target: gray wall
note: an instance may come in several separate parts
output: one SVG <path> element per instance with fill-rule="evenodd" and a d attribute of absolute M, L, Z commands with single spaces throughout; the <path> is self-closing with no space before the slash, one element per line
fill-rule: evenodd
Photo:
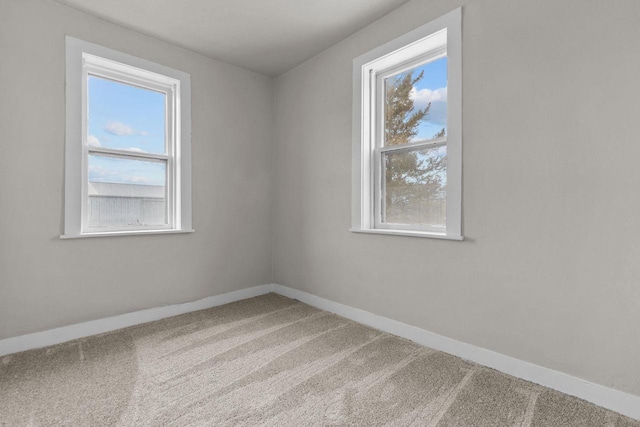
<path fill-rule="evenodd" d="M 352 59 L 462 4 L 454 0 L 414 0 L 276 80 L 276 134 L 274 224 L 274 281 L 310 293 L 621 390 L 640 395 L 640 240 L 640 141 L 640 42 L 640 3 L 634 0 L 598 1 L 465 0 L 463 4 L 463 84 L 464 242 L 350 233 Z"/>
<path fill-rule="evenodd" d="M 191 53 L 46 0 L 0 0 L 0 262 L 0 339 L 151 307 L 194 300 L 268 282 L 271 277 L 271 165 L 269 161 L 273 134 L 273 79 Z M 190 73 L 192 78 L 193 221 L 197 233 L 185 235 L 166 235 L 60 240 L 63 220 L 63 186 L 65 129 L 65 34 L 163 64 Z"/>

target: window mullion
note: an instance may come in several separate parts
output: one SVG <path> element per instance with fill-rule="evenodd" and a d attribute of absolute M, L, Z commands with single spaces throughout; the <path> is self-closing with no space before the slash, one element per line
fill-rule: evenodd
<path fill-rule="evenodd" d="M 384 210 L 383 199 L 384 186 L 383 185 L 383 180 L 385 172 L 382 162 L 382 156 L 380 148 L 376 147 L 373 153 L 374 175 L 373 179 L 374 193 L 374 204 L 375 208 L 373 213 L 373 224 L 376 226 L 382 222 L 382 214 Z"/>
<path fill-rule="evenodd" d="M 444 139 L 433 140 L 416 142 L 417 143 L 410 143 L 398 145 L 393 145 L 380 148 L 380 151 L 384 153 L 389 152 L 396 152 L 407 151 L 415 149 L 424 148 L 437 148 L 442 146 L 446 146 L 447 142 L 445 137 Z"/>
<path fill-rule="evenodd" d="M 97 154 L 104 155 L 112 157 L 122 157 L 136 159 L 151 160 L 160 161 L 164 161 L 169 160 L 170 156 L 163 154 L 159 154 L 145 153 L 132 151 L 113 149 L 98 147 L 87 147 L 88 154 Z"/>
<path fill-rule="evenodd" d="M 374 131 L 373 136 L 375 139 L 373 141 L 373 180 L 372 180 L 374 200 L 372 214 L 374 227 L 377 227 L 382 221 L 384 209 L 384 199 L 383 194 L 385 190 L 383 185 L 383 181 L 385 172 L 382 162 L 381 148 L 384 147 L 385 121 L 385 93 L 384 80 L 380 73 L 375 72 L 373 75 L 375 88 L 375 96 L 372 97 L 372 109 L 374 113 L 374 122 L 372 128 Z"/>
<path fill-rule="evenodd" d="M 179 164 L 176 162 L 178 138 L 176 134 L 176 120 L 178 112 L 176 105 L 175 90 L 167 92 L 165 99 L 165 152 L 169 154 L 165 177 L 165 197 L 168 202 L 166 206 L 166 214 L 168 223 L 174 226 L 179 226 L 179 222 L 177 211 L 177 195 L 176 182 L 178 182 Z"/>

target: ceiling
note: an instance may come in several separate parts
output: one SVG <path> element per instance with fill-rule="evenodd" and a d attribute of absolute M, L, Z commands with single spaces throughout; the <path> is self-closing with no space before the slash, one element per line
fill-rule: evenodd
<path fill-rule="evenodd" d="M 270 76 L 277 76 L 289 70 L 388 13 L 409 0 L 54 0 L 60 3 L 179 46 L 213 58 Z"/>

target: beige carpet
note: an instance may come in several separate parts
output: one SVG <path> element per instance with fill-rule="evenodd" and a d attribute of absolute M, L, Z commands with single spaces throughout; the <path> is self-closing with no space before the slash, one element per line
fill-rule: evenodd
<path fill-rule="evenodd" d="M 263 425 L 268 426 L 362 425 L 429 426 L 591 426 L 640 427 L 640 423 L 579 400 L 358 324 L 275 294 L 269 295 L 130 328 L 112 333 L 0 358 L 0 425 L 151 426 Z"/>

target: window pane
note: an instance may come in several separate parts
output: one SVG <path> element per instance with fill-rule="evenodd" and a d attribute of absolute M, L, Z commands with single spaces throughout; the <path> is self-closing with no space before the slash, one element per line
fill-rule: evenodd
<path fill-rule="evenodd" d="M 424 227 L 433 227 L 437 228 L 446 226 L 446 146 L 434 148 L 425 148 L 396 152 L 383 153 L 382 159 L 384 171 L 384 175 L 382 185 L 383 223 L 402 224 L 409 224 Z"/>
<path fill-rule="evenodd" d="M 89 178 L 88 187 L 88 226 L 106 226 L 159 225 L 167 224 L 166 175 L 166 162 L 145 161 L 96 155 L 89 155 L 88 174 Z"/>
<path fill-rule="evenodd" d="M 385 93 L 385 119 L 384 146 L 403 144 L 414 141 L 429 140 L 446 135 L 447 129 L 447 57 L 441 58 L 384 79 Z"/>
<path fill-rule="evenodd" d="M 138 152 L 159 153 L 165 153 L 165 114 L 166 94 L 138 87 L 95 76 L 88 75 L 88 95 L 87 142 L 88 146 L 94 146 Z"/>

